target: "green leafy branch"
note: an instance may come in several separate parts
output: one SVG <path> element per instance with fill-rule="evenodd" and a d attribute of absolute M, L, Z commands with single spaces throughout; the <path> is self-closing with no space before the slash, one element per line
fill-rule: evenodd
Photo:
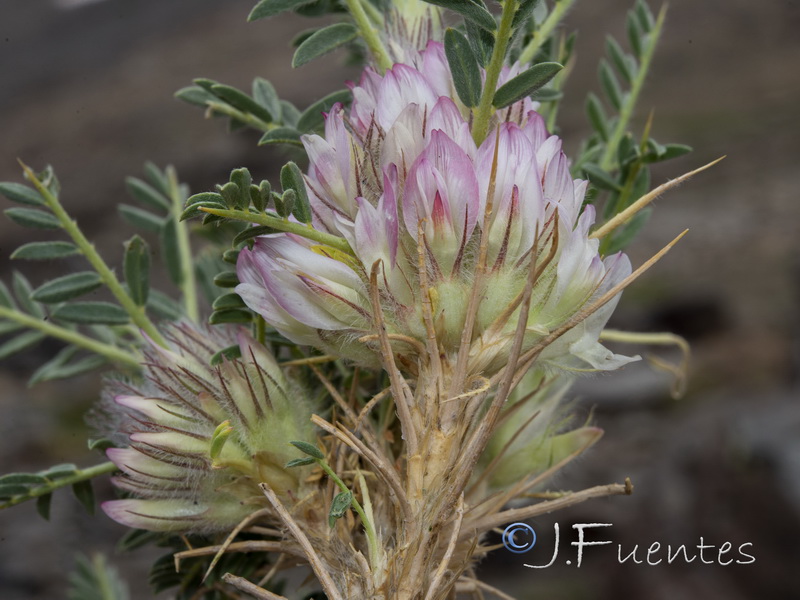
<path fill-rule="evenodd" d="M 95 507 L 95 500 L 90 480 L 98 476 L 114 472 L 118 468 L 111 462 L 106 462 L 84 469 L 79 469 L 73 464 L 61 464 L 37 473 L 12 473 L 0 477 L 0 509 L 8 508 L 36 498 L 37 504 L 37 510 L 43 518 L 49 519 L 50 507 L 53 492 L 64 487 L 71 487 L 75 496 L 89 513 L 93 514 Z"/>
<path fill-rule="evenodd" d="M 605 59 L 600 62 L 600 79 L 607 97 L 615 109 L 619 111 L 619 116 L 607 142 L 599 166 L 606 170 L 613 168 L 619 144 L 626 132 L 654 55 L 657 44 L 660 37 L 667 9 L 666 3 L 662 7 L 656 20 L 653 16 L 644 0 L 637 0 L 635 7 L 628 15 L 627 30 L 629 39 L 634 55 L 625 54 L 612 36 L 607 39 L 607 51 L 618 72 L 631 86 L 627 94 L 621 93 L 621 87 L 614 72 Z"/>
<path fill-rule="evenodd" d="M 21 163 L 26 177 L 35 187 L 49 212 L 36 210 L 51 221 L 51 228 L 60 228 L 64 230 L 93 268 L 99 279 L 95 282 L 90 280 L 91 276 L 82 273 L 72 274 L 44 285 L 51 286 L 48 290 L 37 289 L 41 298 L 45 291 L 50 292 L 45 296 L 49 301 L 58 302 L 81 295 L 97 288 L 101 282 L 106 286 L 119 303 L 119 307 L 106 303 L 83 303 L 84 305 L 69 305 L 62 308 L 62 313 L 84 322 L 96 322 L 95 314 L 106 313 L 107 319 L 117 318 L 117 325 L 123 318 L 118 309 L 121 307 L 134 324 L 159 345 L 166 346 L 165 340 L 145 312 L 144 306 L 138 304 L 86 237 L 76 223 L 64 209 L 59 200 L 57 190 L 47 184 L 51 179 L 51 174 L 46 174 L 44 179 L 38 178 L 27 165 Z"/>
<path fill-rule="evenodd" d="M 57 309 L 46 319 L 46 311 L 43 305 L 32 298 L 34 291 L 23 275 L 17 272 L 12 279 L 17 303 L 5 284 L 0 281 L 0 334 L 14 333 L 23 328 L 32 329 L 7 341 L 0 346 L 0 360 L 37 344 L 48 336 L 61 340 L 71 345 L 66 348 L 53 359 L 40 367 L 31 377 L 30 383 L 70 377 L 92 370 L 109 360 L 123 367 L 138 368 L 140 360 L 137 354 L 111 343 L 77 332 L 75 325 L 67 322 L 70 318 L 75 319 L 75 313 L 66 312 L 64 307 Z M 71 362 L 80 347 L 97 355 Z M 80 318 L 80 311 L 76 316 Z"/>
<path fill-rule="evenodd" d="M 103 282 L 96 271 L 86 271 L 55 278 L 34 290 L 26 278 L 18 272 L 13 275 L 12 285 L 13 293 L 0 281 L 0 335 L 15 333 L 26 328 L 30 330 L 8 340 L 0 346 L 0 357 L 5 357 L 34 345 L 49 336 L 70 344 L 51 361 L 41 366 L 32 376 L 31 383 L 73 376 L 94 369 L 108 360 L 126 368 L 138 368 L 139 356 L 131 347 L 130 331 L 123 327 L 129 323 L 129 317 L 119 306 L 104 302 L 65 302 L 97 289 Z M 48 207 L 44 197 L 36 190 L 21 184 L 5 182 L 0 184 L 0 192 L 10 200 L 27 206 L 7 209 L 5 213 L 13 222 L 28 228 L 56 230 L 63 228 L 60 220 Z M 72 241 L 42 241 L 23 244 L 11 254 L 11 259 L 28 260 L 56 260 L 84 254 L 81 245 Z M 51 196 L 58 191 L 58 182 L 49 168 L 42 176 L 49 187 L 48 192 Z M 97 355 L 73 360 L 80 349 L 87 350 Z M 78 331 L 78 326 L 86 327 L 86 333 Z"/>
<path fill-rule="evenodd" d="M 247 126 L 263 133 L 258 145 L 283 144 L 302 148 L 300 135 L 320 130 L 324 123 L 323 113 L 327 112 L 337 102 L 346 103 L 351 100 L 350 90 L 339 90 L 328 95 L 301 112 L 290 102 L 280 99 L 273 85 L 265 79 L 255 78 L 252 85 L 252 94 L 248 95 L 233 87 L 208 79 L 202 78 L 193 80 L 195 85 L 184 88 L 176 92 L 175 96 L 188 103 L 205 108 L 209 117 L 229 117 L 231 132 Z M 298 59 L 306 62 L 314 57 L 304 53 L 309 50 L 307 46 Z M 301 46 L 307 42 L 311 43 L 309 37 Z"/>
<path fill-rule="evenodd" d="M 328 464 L 323 453 L 315 445 L 302 441 L 292 441 L 291 444 L 308 456 L 291 460 L 285 466 L 291 468 L 310 465 L 315 463 L 320 466 L 323 470 L 339 488 L 341 492 L 334 497 L 329 512 L 329 526 L 333 527 L 338 519 L 344 516 L 347 509 L 351 507 L 359 515 L 366 534 L 369 552 L 370 564 L 374 566 L 379 563 L 379 545 L 370 510 L 369 517 L 352 492 Z M 366 486 L 362 485 L 362 491 L 365 495 L 365 502 L 368 498 Z"/>
<path fill-rule="evenodd" d="M 233 248 L 225 252 L 222 257 L 225 262 L 235 265 L 240 249 L 246 244 L 252 244 L 254 237 L 279 232 L 288 232 L 304 237 L 325 246 L 328 252 L 351 256 L 352 252 L 346 239 L 313 229 L 311 223 L 312 213 L 306 188 L 302 173 L 295 163 L 289 162 L 281 169 L 280 180 L 282 189 L 280 193 L 273 190 L 269 182 L 265 180 L 256 185 L 248 169 L 242 168 L 232 171 L 229 182 L 218 186 L 216 191 L 197 194 L 189 198 L 181 216 L 182 220 L 203 215 L 203 224 L 234 222 L 250 226 L 239 229 L 232 241 Z M 214 299 L 212 304 L 213 312 L 209 320 L 211 324 L 230 323 L 252 323 L 254 316 L 237 294 L 227 292 Z M 213 282 L 218 288 L 234 288 L 239 282 L 234 270 L 225 270 L 213 277 Z M 231 357 L 235 347 L 222 350 L 215 358 L 217 362 L 224 356 Z M 256 319 L 258 339 L 263 339 L 263 323 Z"/>
<path fill-rule="evenodd" d="M 278 232 L 293 233 L 345 253 L 353 254 L 346 239 L 313 229 L 311 225 L 311 207 L 302 173 L 295 163 L 289 162 L 281 170 L 280 176 L 282 193 L 274 191 L 268 181 L 263 181 L 258 185 L 253 184 L 249 170 L 243 168 L 234 170 L 228 183 L 217 187 L 217 191 L 197 194 L 189 198 L 181 218 L 186 219 L 205 213 L 204 224 L 230 219 L 256 224 L 261 227 L 245 229 L 232 242 L 236 246 L 259 235 Z"/>
<path fill-rule="evenodd" d="M 183 294 L 183 307 L 164 294 L 150 288 L 150 270 L 151 252 L 146 241 L 137 234 L 126 242 L 123 265 L 124 283 L 118 278 L 59 202 L 60 186 L 50 167 L 38 176 L 23 164 L 26 177 L 34 187 L 8 182 L 0 183 L 0 193 L 23 207 L 8 208 L 5 213 L 15 223 L 28 228 L 64 231 L 71 240 L 29 241 L 14 251 L 10 258 L 26 260 L 59 260 L 83 255 L 93 268 L 55 278 L 34 289 L 22 274 L 16 273 L 13 279 L 13 294 L 0 282 L 0 335 L 28 328 L 32 330 L 6 341 L 0 348 L 0 357 L 30 347 L 49 336 L 70 344 L 57 355 L 38 369 L 31 378 L 31 383 L 74 376 L 91 370 L 109 361 L 126 368 L 138 368 L 141 359 L 137 348 L 143 340 L 141 331 L 158 344 L 166 344 L 148 315 L 174 320 L 186 316 L 197 321 L 199 314 L 194 263 L 187 225 L 179 220 L 189 193 L 187 187 L 179 182 L 172 166 L 162 171 L 150 163 L 145 165 L 146 181 L 130 177 L 125 182 L 129 192 L 144 208 L 123 204 L 119 208 L 121 216 L 133 225 L 160 236 L 162 253 L 169 274 Z M 118 303 L 76 300 L 103 286 L 107 287 Z M 87 350 L 97 356 L 79 357 L 78 350 Z"/>
<path fill-rule="evenodd" d="M 601 216 L 607 221 L 626 209 L 650 191 L 650 175 L 649 164 L 677 157 L 692 151 L 688 146 L 677 144 L 662 145 L 651 137 L 652 114 L 638 140 L 628 131 L 634 109 L 637 103 L 661 33 L 666 13 L 666 4 L 655 18 L 644 0 L 637 0 L 627 17 L 627 35 L 631 53 L 626 53 L 614 38 L 608 37 L 606 41 L 607 58 L 600 61 L 599 78 L 606 102 L 618 114 L 608 117 L 600 99 L 592 92 L 587 97 L 586 112 L 593 131 L 572 167 L 574 174 L 588 178 L 595 188 L 608 193 Z M 627 223 L 602 240 L 600 253 L 607 254 L 624 249 L 634 238 L 648 220 L 652 210 L 648 207 L 638 213 Z M 629 86 L 626 92 L 621 81 Z"/>
<path fill-rule="evenodd" d="M 146 242 L 137 235 L 127 242 L 124 268 L 126 283 L 137 304 L 144 306 L 160 317 L 175 320 L 185 316 L 194 321 L 199 320 L 195 258 L 191 245 L 189 228 L 179 219 L 190 193 L 187 185 L 180 183 L 174 167 L 168 166 L 163 170 L 150 163 L 146 163 L 144 168 L 145 180 L 129 176 L 125 181 L 128 192 L 143 208 L 126 204 L 119 204 L 119 214 L 133 226 L 158 236 L 161 254 L 170 279 L 181 292 L 182 304 L 178 304 L 168 296 L 149 287 L 149 261 L 150 251 Z"/>

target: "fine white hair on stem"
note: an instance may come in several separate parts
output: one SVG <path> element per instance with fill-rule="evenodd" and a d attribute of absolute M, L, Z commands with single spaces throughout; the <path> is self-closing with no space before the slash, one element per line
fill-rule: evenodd
<path fill-rule="evenodd" d="M 534 250 L 531 254 L 531 262 L 521 304 L 520 314 L 508 363 L 501 386 L 492 402 L 486 415 L 468 441 L 456 470 L 454 489 L 461 490 L 466 484 L 479 457 L 486 445 L 499 417 L 500 411 L 512 388 L 513 378 L 513 373 L 519 359 L 527 323 L 532 291 L 539 270 L 536 265 L 537 254 Z M 451 491 L 442 507 L 445 511 L 450 506 Z M 538 243 L 538 230 L 534 242 L 534 248 Z"/>

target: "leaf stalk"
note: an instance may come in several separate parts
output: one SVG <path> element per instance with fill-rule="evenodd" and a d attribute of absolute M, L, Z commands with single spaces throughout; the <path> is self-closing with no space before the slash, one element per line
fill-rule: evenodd
<path fill-rule="evenodd" d="M 25 326 L 42 332 L 50 336 L 90 351 L 104 357 L 117 364 L 136 368 L 140 368 L 140 360 L 137 356 L 118 347 L 102 342 L 80 333 L 19 311 L 0 306 L 0 318 L 10 320 Z"/>
<path fill-rule="evenodd" d="M 516 0 L 506 0 L 503 5 L 500 23 L 496 35 L 496 39 L 489 65 L 487 66 L 484 86 L 480 101 L 475 113 L 475 117 L 473 123 L 472 134 L 476 144 L 480 145 L 486 137 L 488 132 L 490 119 L 493 112 L 493 101 L 499 78 L 504 62 L 511 36 L 513 19 L 519 4 Z"/>
<path fill-rule="evenodd" d="M 284 232 L 291 233 L 334 248 L 350 255 L 354 254 L 348 242 L 343 238 L 319 231 L 308 225 L 293 222 L 279 217 L 266 214 L 239 210 L 216 209 L 208 207 L 197 207 L 200 211 L 225 218 L 233 219 L 270 227 Z"/>
<path fill-rule="evenodd" d="M 180 266 L 182 274 L 180 287 L 182 292 L 185 311 L 188 318 L 195 322 L 199 321 L 199 308 L 193 258 L 187 224 L 179 219 L 184 209 L 185 200 L 181 191 L 175 170 L 168 167 L 167 173 L 171 203 L 171 212 L 176 224 L 176 232 Z"/>
<path fill-rule="evenodd" d="M 29 500 L 49 494 L 58 489 L 76 484 L 118 470 L 117 466 L 112 461 L 108 461 L 88 468 L 76 470 L 73 475 L 68 476 L 56 479 L 40 486 L 32 489 L 27 494 L 15 496 L 0 504 L 0 509 L 8 508 Z"/>

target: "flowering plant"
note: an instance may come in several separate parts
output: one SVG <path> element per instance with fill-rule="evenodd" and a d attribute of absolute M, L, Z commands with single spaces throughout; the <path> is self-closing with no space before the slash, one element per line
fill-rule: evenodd
<path fill-rule="evenodd" d="M 639 0 L 628 16 L 630 55 L 611 39 L 599 73 L 612 118 L 594 94 L 586 102 L 593 133 L 571 161 L 554 131 L 574 42 L 557 28 L 572 2 L 504 1 L 497 16 L 473 0 L 345 1 L 348 18 L 300 37 L 293 61 L 296 67 L 343 45 L 367 61 L 359 80 L 302 111 L 279 97 L 272 83 L 256 78 L 252 94 L 203 78 L 177 96 L 241 127 L 263 131 L 262 143 L 300 146 L 309 160 L 305 169 L 290 161 L 280 171 L 280 191 L 241 168 L 214 191 L 191 195 L 172 168 L 147 167 L 147 181 L 130 179 L 130 192 L 150 210 L 127 209 L 128 218 L 160 232 L 164 261 L 181 294 L 180 303 L 151 288 L 149 244 L 138 235 L 127 242 L 121 281 L 64 210 L 53 170 L 37 174 L 23 165 L 28 184 L 0 183 L 0 193 L 24 206 L 5 211 L 19 225 L 64 231 L 69 240 L 25 243 L 12 257 L 42 260 L 83 254 L 93 270 L 65 275 L 34 289 L 17 274 L 12 293 L 0 286 L 0 318 L 4 334 L 27 328 L 0 348 L 3 356 L 52 335 L 67 347 L 33 376 L 35 381 L 67 377 L 111 363 L 116 369 L 90 419 L 103 437 L 90 445 L 104 451 L 109 461 L 84 470 L 66 464 L 38 473 L 15 473 L 0 478 L 0 499 L 6 507 L 34 498 L 45 514 L 54 491 L 69 484 L 89 507 L 94 503 L 90 479 L 110 472 L 121 497 L 102 504 L 105 514 L 135 531 L 126 542 L 156 541 L 172 546 L 181 598 L 234 597 L 235 589 L 258 598 L 278 598 L 282 571 L 304 566 L 328 599 L 446 599 L 487 590 L 508 598 L 475 577 L 472 566 L 491 549 L 486 536 L 491 529 L 599 496 L 632 493 L 631 482 L 602 485 L 530 505 L 529 493 L 597 441 L 603 431 L 588 424 L 576 427 L 561 403 L 577 373 L 615 370 L 636 359 L 609 351 L 603 341 L 685 344 L 678 337 L 629 334 L 605 329 L 622 291 L 666 253 L 679 237 L 634 271 L 623 250 L 647 220 L 649 202 L 693 172 L 650 191 L 649 164 L 688 152 L 679 144 L 661 145 L 649 136 L 649 123 L 637 139 L 627 129 L 664 21 Z M 306 14 L 341 13 L 342 5 L 324 0 L 261 0 L 250 13 L 253 21 L 290 10 Z M 73 301 L 104 285 L 117 302 Z M 75 585 L 90 590 L 103 564 L 86 567 Z M 206 316 L 199 290 L 209 290 L 210 316 Z M 454 11 L 464 22 L 446 29 Z"/>

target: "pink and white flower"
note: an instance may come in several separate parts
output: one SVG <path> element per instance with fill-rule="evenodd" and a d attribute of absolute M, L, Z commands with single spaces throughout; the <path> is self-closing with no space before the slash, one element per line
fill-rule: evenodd
<path fill-rule="evenodd" d="M 422 52 L 408 50 L 409 64 L 396 64 L 382 76 L 368 68 L 357 85 L 352 86 L 354 101 L 349 111 L 337 104 L 327 116 L 325 138 L 313 135 L 302 138 L 311 160 L 306 180 L 316 229 L 345 238 L 354 252 L 350 256 L 288 234 L 265 236 L 240 254 L 238 270 L 241 283 L 236 289 L 247 304 L 292 341 L 309 344 L 364 362 L 364 345 L 353 340 L 374 332 L 375 322 L 368 286 L 373 265 L 379 265 L 378 287 L 388 333 L 425 341 L 419 256 L 423 256 L 437 338 L 446 356 L 457 350 L 483 241 L 487 247 L 485 290 L 474 330 L 471 372 L 493 373 L 507 357 L 515 328 L 513 319 L 497 323 L 504 310 L 523 290 L 532 252 L 542 261 L 551 258 L 535 283 L 524 347 L 532 346 L 630 273 L 630 264 L 624 256 L 602 258 L 588 231 L 594 222 L 594 209 L 582 206 L 587 182 L 573 179 L 559 138 L 550 134 L 528 98 L 496 113 L 494 132 L 477 147 L 471 136 L 468 112 L 455 95 L 442 45 L 431 41 Z M 610 369 L 632 360 L 609 353 L 596 340 L 613 308 L 613 302 L 548 348 L 541 360 L 563 369 Z M 398 343 L 396 352 L 413 355 L 416 345 Z M 505 70 L 501 81 L 514 76 L 514 68 Z"/>

